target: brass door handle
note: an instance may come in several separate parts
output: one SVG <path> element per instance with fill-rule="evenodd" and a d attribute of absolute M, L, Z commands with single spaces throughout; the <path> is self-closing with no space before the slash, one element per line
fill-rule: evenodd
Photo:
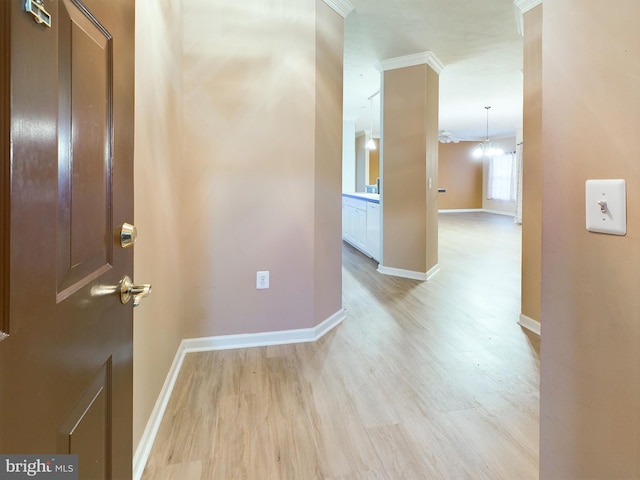
<path fill-rule="evenodd" d="M 134 284 L 129 277 L 125 275 L 119 285 L 121 303 L 126 304 L 133 297 L 133 307 L 138 306 L 142 298 L 147 296 L 151 292 L 152 284 Z"/>

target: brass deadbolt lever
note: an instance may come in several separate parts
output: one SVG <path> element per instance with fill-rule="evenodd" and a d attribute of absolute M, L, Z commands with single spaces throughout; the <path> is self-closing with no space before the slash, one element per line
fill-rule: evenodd
<path fill-rule="evenodd" d="M 124 305 L 133 297 L 133 307 L 138 306 L 142 298 L 147 296 L 151 292 L 152 284 L 133 284 L 130 278 L 126 274 L 120 283 L 120 295 L 121 301 Z"/>
<path fill-rule="evenodd" d="M 135 244 L 137 237 L 137 230 L 135 226 L 128 223 L 124 223 L 121 228 L 120 241 L 121 239 L 121 248 L 127 248 L 131 247 Z"/>

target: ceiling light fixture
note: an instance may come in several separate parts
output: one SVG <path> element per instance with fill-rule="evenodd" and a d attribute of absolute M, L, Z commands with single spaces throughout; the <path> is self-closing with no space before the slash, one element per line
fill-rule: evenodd
<path fill-rule="evenodd" d="M 478 145 L 473 152 L 473 156 L 476 158 L 487 157 L 491 157 L 504 154 L 504 151 L 500 147 L 500 146 L 489 140 L 489 110 L 492 106 L 485 106 L 487 119 L 486 122 L 486 138 L 483 142 L 478 144 Z"/>
<path fill-rule="evenodd" d="M 439 132 L 439 134 L 438 139 L 440 143 L 459 143 L 460 139 L 452 135 L 450 131 L 443 130 Z"/>
<path fill-rule="evenodd" d="M 371 125 L 370 135 L 369 139 L 366 144 L 366 148 L 369 150 L 376 150 L 376 145 L 374 140 L 373 139 L 373 97 L 379 93 L 380 92 L 375 93 L 369 97 L 370 103 L 370 127 Z"/>

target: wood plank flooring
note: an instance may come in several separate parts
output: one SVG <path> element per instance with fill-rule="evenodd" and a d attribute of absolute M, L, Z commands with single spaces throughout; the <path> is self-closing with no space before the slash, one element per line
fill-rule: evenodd
<path fill-rule="evenodd" d="M 193 479 L 310 480 L 538 479 L 539 373 L 539 338 L 517 326 L 520 297 L 520 228 L 508 217 L 483 213 L 440 213 L 439 274 L 425 283 L 378 274 L 375 263 L 345 244 L 343 248 L 343 303 L 348 312 L 347 320 L 316 343 L 187 354 L 143 476 L 145 480 Z"/>

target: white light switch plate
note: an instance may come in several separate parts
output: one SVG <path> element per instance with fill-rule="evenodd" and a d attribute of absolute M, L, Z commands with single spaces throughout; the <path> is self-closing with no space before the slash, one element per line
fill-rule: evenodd
<path fill-rule="evenodd" d="M 587 180 L 585 188 L 586 208 L 586 227 L 588 231 L 602 233 L 606 233 L 616 235 L 626 235 L 626 188 L 625 181 L 621 179 L 604 179 L 602 180 Z"/>

